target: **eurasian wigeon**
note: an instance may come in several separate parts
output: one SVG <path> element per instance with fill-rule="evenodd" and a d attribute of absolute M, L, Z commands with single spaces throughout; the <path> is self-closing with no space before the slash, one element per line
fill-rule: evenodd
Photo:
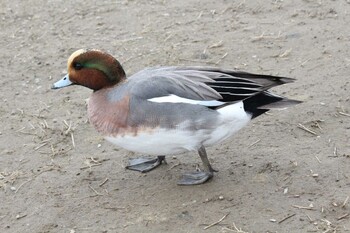
<path fill-rule="evenodd" d="M 70 56 L 67 64 L 68 74 L 54 84 L 52 88 L 56 89 L 76 84 L 84 86 L 93 90 L 88 103 L 88 117 L 90 122 L 108 141 L 133 152 L 145 153 L 149 155 L 162 155 L 155 159 L 143 158 L 130 160 L 129 169 L 145 172 L 157 167 L 163 160 L 165 155 L 172 155 L 197 150 L 206 170 L 184 174 L 179 184 L 186 185 L 201 184 L 212 178 L 215 171 L 208 160 L 205 147 L 220 143 L 234 134 L 246 125 L 252 119 L 266 112 L 272 108 L 284 108 L 301 102 L 280 96 L 267 91 L 272 87 L 295 81 L 289 78 L 204 67 L 165 67 L 147 68 L 127 78 L 121 64 L 110 54 L 97 50 L 90 50 L 80 49 Z"/>

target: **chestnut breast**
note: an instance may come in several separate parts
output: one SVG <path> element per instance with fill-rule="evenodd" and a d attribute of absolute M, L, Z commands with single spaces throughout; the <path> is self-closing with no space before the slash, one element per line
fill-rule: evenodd
<path fill-rule="evenodd" d="M 108 91 L 110 91 L 110 88 L 106 88 L 94 92 L 91 96 L 89 100 L 88 107 L 88 117 L 90 122 L 95 128 L 99 132 L 106 136 L 121 136 L 129 133 L 133 133 L 135 130 L 134 128 L 128 125 L 128 119 L 130 111 L 129 107 L 130 95 L 125 95 L 119 99 L 114 101 L 110 101 L 108 97 Z"/>

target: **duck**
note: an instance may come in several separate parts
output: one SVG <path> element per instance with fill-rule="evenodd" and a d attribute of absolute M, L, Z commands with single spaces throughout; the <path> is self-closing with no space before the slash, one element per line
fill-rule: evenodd
<path fill-rule="evenodd" d="M 187 66 L 170 66 L 146 68 L 128 77 L 119 61 L 109 53 L 95 49 L 79 49 L 70 55 L 67 62 L 67 74 L 52 85 L 52 90 L 75 85 L 83 86 L 93 90 L 88 102 L 87 111 L 89 121 L 104 138 L 117 146 L 133 152 L 146 154 L 148 156 L 137 158 L 131 158 L 126 168 L 141 172 L 148 172 L 165 162 L 165 156 L 180 154 L 193 151 L 198 152 L 204 168 L 183 174 L 178 185 L 195 185 L 202 184 L 212 179 L 216 171 L 212 166 L 207 155 L 206 148 L 221 143 L 235 134 L 252 120 L 274 108 L 283 109 L 301 102 L 272 93 L 269 89 L 276 86 L 294 82 L 293 78 L 256 74 L 241 71 L 211 67 Z"/>

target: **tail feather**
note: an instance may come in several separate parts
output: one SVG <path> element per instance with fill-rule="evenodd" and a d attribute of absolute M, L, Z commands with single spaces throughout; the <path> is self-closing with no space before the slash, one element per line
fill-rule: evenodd
<path fill-rule="evenodd" d="M 258 117 L 260 115 L 270 110 L 271 109 L 280 108 L 284 108 L 297 104 L 298 104 L 302 102 L 297 100 L 292 100 L 281 96 L 275 95 L 269 92 L 265 91 L 258 94 L 247 99 L 243 100 L 245 111 L 250 112 L 248 113 L 252 114 L 252 118 Z"/>

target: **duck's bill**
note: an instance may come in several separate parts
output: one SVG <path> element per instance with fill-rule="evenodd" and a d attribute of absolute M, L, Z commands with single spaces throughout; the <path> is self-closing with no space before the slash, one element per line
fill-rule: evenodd
<path fill-rule="evenodd" d="M 54 83 L 51 88 L 53 89 L 57 89 L 72 85 L 73 83 L 69 80 L 69 76 L 67 73 L 62 79 Z"/>

